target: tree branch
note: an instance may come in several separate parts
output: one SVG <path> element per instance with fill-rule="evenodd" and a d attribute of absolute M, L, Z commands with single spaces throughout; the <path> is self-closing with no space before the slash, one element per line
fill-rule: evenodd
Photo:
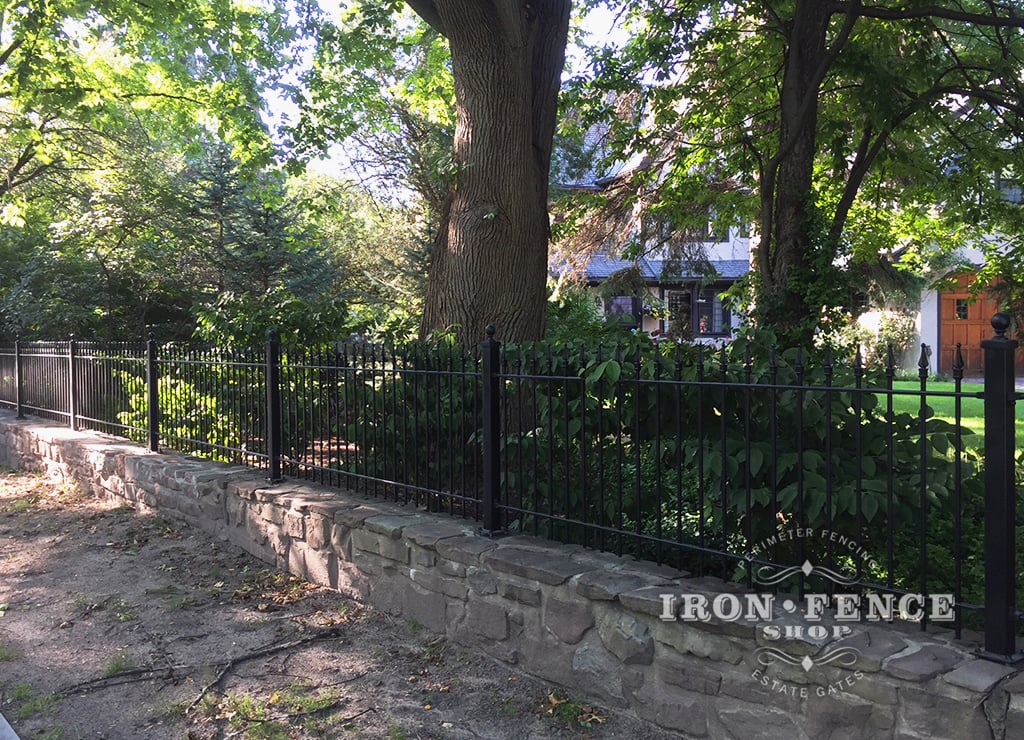
<path fill-rule="evenodd" d="M 213 680 L 207 684 L 186 709 L 186 714 L 199 704 L 209 691 L 218 685 L 232 668 L 238 664 L 256 658 L 261 657 L 303 645 L 315 641 L 337 637 L 343 633 L 340 626 L 326 629 L 304 637 L 295 639 L 287 642 L 269 645 L 235 657 L 221 664 L 221 669 Z"/>
<path fill-rule="evenodd" d="M 445 27 L 436 5 L 435 0 L 405 0 L 410 8 L 426 23 L 440 34 L 448 38 Z"/>
<path fill-rule="evenodd" d="M 23 39 L 14 39 L 9 46 L 0 53 L 0 65 L 6 64 L 11 55 L 23 44 Z"/>
<path fill-rule="evenodd" d="M 998 27 L 1024 27 L 1024 17 L 1012 15 L 1002 16 L 968 12 L 940 6 L 925 6 L 908 9 L 889 8 L 878 6 L 864 6 L 857 0 L 851 3 L 838 0 L 833 4 L 837 9 L 847 12 L 853 10 L 861 16 L 882 20 L 907 20 L 921 18 L 933 18 L 963 22 L 978 25 Z M 1008 12 L 1012 12 L 1013 8 L 1005 8 Z"/>

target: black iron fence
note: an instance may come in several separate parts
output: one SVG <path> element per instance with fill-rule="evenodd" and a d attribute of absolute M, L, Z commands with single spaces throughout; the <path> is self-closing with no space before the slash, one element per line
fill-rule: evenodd
<path fill-rule="evenodd" d="M 948 383 L 936 384 L 924 356 L 912 380 L 899 380 L 892 354 L 878 369 L 825 350 L 776 352 L 744 338 L 719 349 L 657 346 L 641 338 L 619 346 L 501 345 L 491 333 L 475 352 L 445 345 L 394 348 L 338 344 L 314 348 L 282 346 L 273 334 L 262 348 L 248 350 L 174 345 L 70 342 L 0 343 L 0 405 L 148 444 L 264 469 L 270 481 L 290 476 L 348 488 L 478 520 L 490 532 L 523 532 L 778 589 L 919 597 L 926 604 L 948 595 L 958 632 L 965 624 L 985 627 L 987 655 L 1006 660 L 1015 655 L 1019 622 L 1015 587 L 1024 568 L 1016 549 L 1016 479 L 1014 342 L 1005 337 L 1007 322 L 1001 314 L 993 320 L 997 335 L 985 343 L 984 386 L 966 386 L 960 361 Z"/>

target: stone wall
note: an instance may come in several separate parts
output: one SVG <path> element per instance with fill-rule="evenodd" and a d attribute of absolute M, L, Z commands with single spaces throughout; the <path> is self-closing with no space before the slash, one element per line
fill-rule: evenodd
<path fill-rule="evenodd" d="M 0 463 L 69 478 L 101 497 L 116 497 L 144 512 L 153 508 L 233 543 L 264 561 L 350 595 L 527 672 L 562 685 L 574 695 L 627 711 L 688 738 L 1024 738 L 1024 679 L 1011 668 L 975 658 L 976 640 L 953 641 L 951 635 L 897 623 L 854 623 L 840 628 L 825 615 L 826 636 L 771 641 L 764 622 L 664 619 L 667 593 L 680 602 L 743 594 L 735 585 L 643 562 L 520 536 L 489 538 L 478 534 L 474 523 L 363 498 L 355 494 L 292 482 L 270 485 L 255 470 L 158 453 L 104 435 L 81 433 L 0 412 Z M 776 662 L 768 668 L 757 661 L 757 650 L 767 645 L 820 661 L 811 667 Z M 838 648 L 852 656 L 843 668 L 820 659 Z M 793 615 L 777 608 L 769 624 L 796 624 Z"/>

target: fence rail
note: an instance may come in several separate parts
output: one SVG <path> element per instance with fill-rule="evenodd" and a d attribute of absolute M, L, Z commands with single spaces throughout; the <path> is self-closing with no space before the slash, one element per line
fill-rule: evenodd
<path fill-rule="evenodd" d="M 479 521 L 490 532 L 522 532 L 665 563 L 688 571 L 796 593 L 918 594 L 924 602 L 946 594 L 955 605 L 955 628 L 984 627 L 986 658 L 1014 661 L 1020 624 L 1015 589 L 1023 568 L 1017 556 L 1014 348 L 1004 315 L 996 315 L 994 338 L 984 341 L 985 375 L 983 388 L 965 386 L 962 361 L 955 365 L 951 386 L 935 387 L 925 355 L 912 382 L 899 382 L 891 354 L 880 370 L 825 352 L 774 352 L 742 339 L 720 349 L 659 347 L 640 341 L 614 347 L 502 345 L 491 330 L 477 351 L 420 345 L 397 349 L 360 345 L 288 347 L 271 334 L 264 348 L 246 349 L 140 343 L 0 342 L 0 404 L 81 428 L 105 432 L 159 447 L 254 466 L 275 482 L 286 475 L 344 487 Z"/>

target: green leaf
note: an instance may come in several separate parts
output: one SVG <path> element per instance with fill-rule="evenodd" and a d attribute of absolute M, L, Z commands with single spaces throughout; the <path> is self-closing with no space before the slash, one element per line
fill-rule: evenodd
<path fill-rule="evenodd" d="M 805 494 L 806 504 L 806 512 L 807 522 L 811 524 L 815 524 L 820 516 L 826 502 L 826 497 L 824 491 L 820 490 L 814 490 Z"/>
<path fill-rule="evenodd" d="M 603 378 L 607 380 L 609 384 L 615 384 L 620 377 L 622 368 L 619 363 L 613 359 L 609 359 L 595 365 L 595 367 L 587 374 L 586 381 L 588 385 L 596 384 Z"/>
<path fill-rule="evenodd" d="M 873 520 L 878 511 L 880 497 L 866 494 L 862 498 L 861 510 L 864 516 L 865 520 L 869 522 Z"/>
<path fill-rule="evenodd" d="M 765 458 L 763 451 L 758 446 L 751 446 L 749 454 L 749 469 L 751 477 L 757 476 L 761 469 Z"/>

